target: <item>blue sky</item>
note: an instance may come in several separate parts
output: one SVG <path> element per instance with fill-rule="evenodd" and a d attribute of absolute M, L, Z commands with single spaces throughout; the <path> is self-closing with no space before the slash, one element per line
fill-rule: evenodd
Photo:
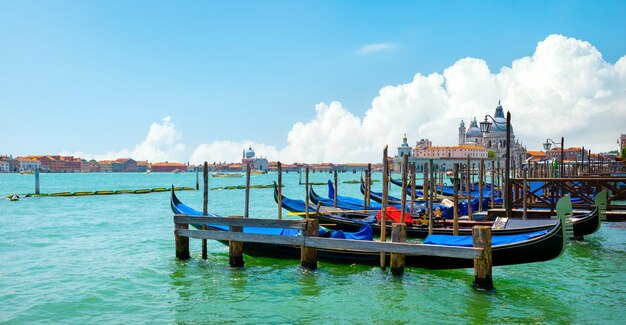
<path fill-rule="evenodd" d="M 297 122 L 306 123 L 316 118 L 316 104 L 339 101 L 344 109 L 361 118 L 371 109 L 372 101 L 383 87 L 410 83 L 415 74 L 441 73 L 460 59 L 470 57 L 483 59 L 494 74 L 521 57 L 533 55 L 538 43 L 553 33 L 591 43 L 610 65 L 626 54 L 626 2 L 622 1 L 431 1 L 227 1 L 221 2 L 199 1 L 172 2 L 152 1 L 0 1 L 0 127 L 4 133 L 0 154 L 50 154 L 62 152 L 82 152 L 96 155 L 133 148 L 144 141 L 151 125 L 169 115 L 185 147 L 178 159 L 186 160 L 198 145 L 219 141 L 252 142 L 280 148 L 288 145 L 288 134 Z M 451 126 L 451 141 L 455 141 L 456 124 Z M 603 149 L 599 141 L 588 145 Z M 530 149 L 540 149 L 540 144 L 533 144 Z M 487 107 L 490 114 L 495 104 Z"/>

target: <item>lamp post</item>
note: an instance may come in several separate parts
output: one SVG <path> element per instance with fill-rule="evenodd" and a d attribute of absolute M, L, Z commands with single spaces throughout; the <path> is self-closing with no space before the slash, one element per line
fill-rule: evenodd
<path fill-rule="evenodd" d="M 562 136 L 560 146 L 560 159 L 561 167 L 559 172 L 559 176 L 562 177 L 564 176 L 564 139 Z M 544 148 L 546 151 L 550 150 L 551 144 L 554 144 L 556 148 L 559 145 L 552 140 L 553 139 L 548 138 L 545 143 L 543 143 Z"/>
<path fill-rule="evenodd" d="M 508 217 L 512 216 L 511 215 L 510 197 L 511 198 L 509 179 L 510 169 L 510 122 L 511 116 L 509 111 L 507 111 L 506 122 L 506 145 L 505 168 L 505 186 L 506 184 L 504 201 L 505 205 L 506 215 Z M 485 120 L 480 122 L 480 128 L 481 132 L 485 133 L 489 133 L 493 122 L 489 122 L 487 118 L 490 118 L 495 124 L 500 125 L 504 123 L 498 122 L 490 115 L 485 115 Z"/>

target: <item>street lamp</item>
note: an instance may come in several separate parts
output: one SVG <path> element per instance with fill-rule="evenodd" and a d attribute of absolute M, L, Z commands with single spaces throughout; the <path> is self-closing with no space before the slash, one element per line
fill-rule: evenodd
<path fill-rule="evenodd" d="M 511 188 L 509 183 L 510 167 L 510 121 L 511 117 L 510 112 L 507 111 L 506 120 L 506 145 L 505 168 L 505 186 L 506 184 L 504 201 L 505 205 L 506 215 L 507 217 L 511 217 L 511 209 L 510 202 L 511 194 L 510 192 Z M 499 126 L 505 123 L 497 122 L 491 115 L 485 115 L 484 121 L 480 122 L 480 128 L 481 132 L 485 133 L 489 133 L 491 129 L 492 123 L 488 121 L 488 117 L 496 124 Z"/>
<path fill-rule="evenodd" d="M 560 173 L 559 177 L 563 177 L 564 171 L 564 139 L 562 136 L 560 146 L 560 162 L 561 164 Z M 551 144 L 554 144 L 557 149 L 559 146 L 557 143 L 552 140 L 553 139 L 548 138 L 544 144 L 543 142 L 543 146 L 546 151 L 550 150 L 551 146 Z"/>

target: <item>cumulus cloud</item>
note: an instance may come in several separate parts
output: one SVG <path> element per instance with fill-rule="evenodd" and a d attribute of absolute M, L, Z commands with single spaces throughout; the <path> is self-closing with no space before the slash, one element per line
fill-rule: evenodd
<path fill-rule="evenodd" d="M 373 53 L 386 51 L 391 50 L 395 48 L 395 44 L 391 43 L 377 43 L 373 44 L 368 44 L 364 45 L 356 51 L 360 54 L 369 54 Z"/>
<path fill-rule="evenodd" d="M 180 142 L 182 139 L 182 133 L 175 128 L 170 116 L 162 118 L 161 123 L 152 123 L 145 139 L 133 149 L 122 149 L 118 151 L 112 151 L 102 154 L 94 154 L 82 152 L 70 152 L 66 151 L 59 153 L 62 155 L 71 155 L 89 160 L 93 159 L 100 160 L 115 159 L 123 157 L 129 157 L 138 160 L 147 160 L 152 162 L 171 161 L 185 161 L 184 151 L 186 146 Z"/>
<path fill-rule="evenodd" d="M 567 147 L 576 146 L 590 148 L 595 152 L 616 149 L 615 138 L 623 132 L 626 119 L 626 55 L 613 64 L 604 60 L 601 53 L 591 43 L 559 35 L 551 35 L 538 43 L 533 54 L 513 61 L 510 67 L 503 67 L 497 72 L 492 72 L 485 61 L 477 58 L 462 58 L 442 72 L 428 75 L 416 74 L 409 83 L 382 87 L 364 116 L 356 116 L 338 102 L 320 103 L 315 106 L 316 116 L 311 120 L 294 124 L 287 136 L 288 144 L 283 148 L 246 141 L 218 141 L 196 147 L 189 160 L 193 163 L 205 161 L 239 161 L 243 149 L 252 146 L 258 155 L 285 162 L 355 162 L 380 161 L 383 147 L 389 144 L 391 156 L 405 132 L 413 145 L 419 138 L 428 138 L 438 145 L 452 145 L 457 143 L 458 124 L 462 118 L 467 122 L 476 116 L 480 121 L 485 114 L 492 114 L 500 99 L 505 110 L 511 111 L 516 138 L 530 149 L 541 150 L 546 138 L 558 139 L 563 135 Z M 168 117 L 161 122 L 153 124 L 146 139 L 133 150 L 124 150 L 113 154 L 154 161 L 183 159 L 184 144 L 180 143 L 181 135 Z M 388 45 L 372 44 L 362 48 L 363 53 L 386 49 Z"/>

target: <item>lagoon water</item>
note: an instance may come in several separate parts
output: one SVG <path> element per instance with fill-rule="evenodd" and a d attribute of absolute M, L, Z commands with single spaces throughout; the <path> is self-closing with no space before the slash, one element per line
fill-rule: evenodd
<path fill-rule="evenodd" d="M 302 271 L 298 261 L 245 257 L 246 268 L 229 269 L 226 246 L 209 241 L 209 260 L 200 259 L 200 240 L 190 239 L 191 260 L 179 261 L 175 258 L 172 217 L 168 192 L 160 193 L 73 197 L 33 197 L 14 202 L 0 199 L 0 323 L 17 324 L 57 323 L 69 324 L 148 323 L 152 324 L 191 323 L 410 323 L 622 323 L 626 310 L 626 223 L 604 223 L 600 231 L 581 242 L 570 243 L 561 258 L 546 262 L 493 268 L 495 292 L 483 292 L 472 289 L 473 273 L 471 269 L 436 271 L 408 268 L 403 277 L 394 277 L 377 267 L 320 263 L 317 271 Z M 152 188 L 174 186 L 195 186 L 196 174 L 140 173 L 95 174 L 41 174 L 42 193 Z M 215 190 L 209 192 L 209 210 L 222 215 L 243 215 L 244 190 Z M 277 209 L 270 189 L 252 189 L 250 217 L 275 218 Z M 34 193 L 34 175 L 0 174 L 0 195 Z M 304 186 L 298 185 L 298 173 L 284 174 L 284 195 L 293 198 L 304 198 Z M 184 203 L 202 209 L 202 191 L 182 191 L 177 194 Z M 210 178 L 210 187 L 245 184 L 245 178 Z M 360 196 L 358 184 L 341 184 L 339 190 L 342 195 Z M 252 184 L 271 184 L 277 174 L 252 175 Z M 312 182 L 324 182 L 333 175 L 316 173 L 310 176 Z M 340 181 L 358 179 L 360 174 L 340 174 Z M 324 185 L 315 188 L 323 196 L 327 193 Z"/>

